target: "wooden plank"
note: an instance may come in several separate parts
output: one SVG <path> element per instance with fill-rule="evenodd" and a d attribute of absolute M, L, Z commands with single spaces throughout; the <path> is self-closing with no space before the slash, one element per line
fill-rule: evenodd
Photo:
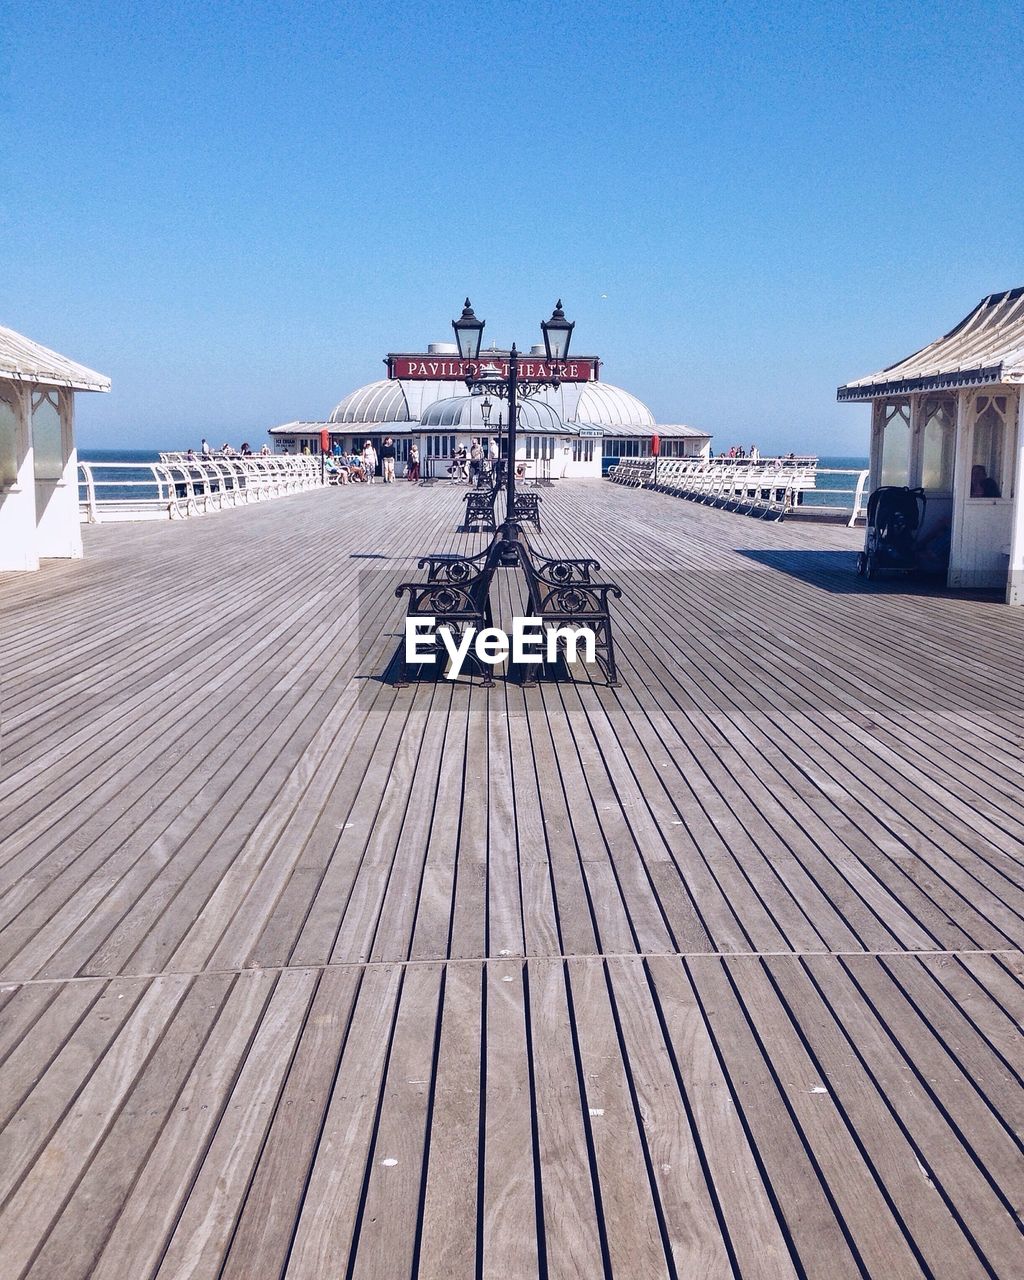
<path fill-rule="evenodd" d="M 430 1112 L 429 1144 L 415 1272 L 419 1280 L 474 1280 L 477 1274 L 478 1224 L 482 1208 L 478 1203 L 480 1136 L 484 1081 L 482 1074 L 484 1050 L 482 1019 L 484 975 L 480 964 L 451 965 L 446 970 L 436 1078 Z"/>
<path fill-rule="evenodd" d="M 729 958 L 724 967 L 760 1049 L 770 1067 L 787 1110 L 804 1143 L 830 1199 L 849 1236 L 851 1250 L 865 1272 L 915 1280 L 925 1274 L 870 1167 L 846 1123 L 845 1115 L 835 1102 L 816 1062 L 807 1055 L 797 1027 L 789 1020 L 760 962 L 752 958 Z M 788 1198 L 785 1187 L 780 1192 L 784 1204 Z"/>
<path fill-rule="evenodd" d="M 319 1136 L 313 1166 L 295 1228 L 295 1236 L 286 1271 L 287 1280 L 317 1280 L 326 1275 L 344 1275 L 352 1259 L 353 1237 L 362 1202 L 367 1162 L 371 1155 L 383 1081 L 387 1070 L 397 1006 L 404 974 L 397 966 L 375 966 L 369 969 L 361 986 L 347 1042 L 323 1128 Z"/>
<path fill-rule="evenodd" d="M 606 1274 L 604 1260 L 606 1249 L 598 1189 L 594 1181 L 584 1107 L 571 1035 L 565 975 L 561 961 L 539 960 L 530 963 L 528 1004 L 537 1134 L 537 1154 L 543 1206 L 543 1265 L 551 1275 L 596 1277 Z"/>
<path fill-rule="evenodd" d="M 725 1075 L 707 1023 L 686 971 L 679 960 L 658 957 L 650 959 L 649 966 L 662 1021 L 670 1042 L 674 1073 L 688 1099 L 696 1132 L 710 1171 L 725 1229 L 741 1274 L 763 1275 L 766 1280 L 793 1280 L 799 1273 L 777 1212 L 771 1185 L 766 1182 L 763 1167 L 747 1137 L 730 1082 Z"/>
<path fill-rule="evenodd" d="M 325 971 L 317 987 L 306 1027 L 299 1043 L 258 1162 L 221 1271 L 222 1280 L 246 1280 L 256 1274 L 282 1275 L 291 1247 L 295 1223 L 341 1057 L 345 1050 L 352 1011 L 362 976 L 357 969 Z"/>
<path fill-rule="evenodd" d="M 638 1274 L 654 1279 L 670 1275 L 662 1233 L 663 1209 L 657 1189 L 638 1105 L 634 1100 L 612 1010 L 605 966 L 589 960 L 575 959 L 566 963 L 571 1019 L 581 1075 L 583 1117 L 593 1155 L 594 1177 L 599 1188 L 603 1231 L 612 1274 Z"/>
<path fill-rule="evenodd" d="M 751 1142 L 755 1147 L 777 1197 L 778 1210 L 802 1267 L 809 1277 L 855 1276 L 862 1274 L 859 1260 L 853 1250 L 848 1228 L 838 1214 L 827 1183 L 808 1145 L 806 1137 L 779 1089 L 773 1064 L 755 1038 L 727 978 L 723 960 L 695 957 L 687 962 L 693 984 L 716 1045 Z"/>
<path fill-rule="evenodd" d="M 707 1280 L 724 1280 L 735 1275 L 706 1158 L 694 1128 L 693 1112 L 673 1070 L 670 1046 L 666 1044 L 646 972 L 646 966 L 639 960 L 613 959 L 606 962 L 614 994 L 615 1015 L 621 1031 L 624 1055 L 650 1154 L 650 1168 L 663 1211 L 664 1226 L 677 1276 L 699 1276 Z"/>
<path fill-rule="evenodd" d="M 161 1259 L 215 1131 L 224 1114 L 237 1077 L 278 980 L 278 974 L 243 974 L 235 980 L 222 1012 L 210 1034 L 145 1165 L 137 1179 L 94 1268 L 91 1280 L 118 1280 L 125 1275 L 152 1276 Z"/>
<path fill-rule="evenodd" d="M 0 1272 L 15 1278 L 23 1273 L 99 1145 L 108 1125 L 114 1120 L 135 1079 L 158 1044 L 168 1022 L 187 992 L 189 980 L 168 976 L 146 983 L 124 1024 L 78 1095 L 76 1106 L 67 1112 L 0 1212 Z M 118 994 L 127 1006 L 132 998 L 125 991 Z"/>
<path fill-rule="evenodd" d="M 419 1248 L 420 1202 L 436 1084 L 435 1067 L 436 1040 L 440 1027 L 443 969 L 436 965 L 410 966 L 404 979 L 382 1097 L 380 1118 L 367 1162 L 360 1213 L 355 1227 L 353 1279 L 357 1280 L 414 1273 L 414 1263 Z"/>
<path fill-rule="evenodd" d="M 484 1280 L 503 1280 L 510 1276 L 531 1276 L 539 1274 L 539 1259 L 543 1248 L 540 1238 L 539 1170 L 534 1142 L 535 1109 L 532 1059 L 527 1031 L 528 995 L 525 981 L 527 966 L 513 961 L 500 961 L 485 965 L 486 1003 L 484 1026 L 486 1037 L 486 1066 L 483 1198 L 479 1206 L 481 1243 L 480 1273 Z"/>
<path fill-rule="evenodd" d="M 132 1190 L 140 1168 L 144 1164 L 213 1025 L 219 1015 L 232 980 L 224 975 L 211 975 L 197 979 L 186 994 L 158 1046 L 128 1096 L 86 1172 L 45 1241 L 28 1274 L 35 1276 L 81 1277 L 86 1280 L 93 1275 L 98 1255 Z"/>
<path fill-rule="evenodd" d="M 922 1164 L 918 1149 L 878 1092 L 879 1084 L 867 1069 L 857 1050 L 859 1024 L 854 1023 L 849 1031 L 836 1018 L 807 973 L 806 965 L 792 957 L 773 957 L 765 960 L 766 971 L 790 1016 L 799 1027 L 807 1047 L 820 1069 L 823 1084 L 850 1123 L 859 1145 L 921 1262 L 934 1274 L 972 1275 L 980 1273 L 979 1257 Z"/>
<path fill-rule="evenodd" d="M 155 1275 L 166 1279 L 191 1274 L 215 1273 L 222 1264 L 250 1184 L 252 1170 L 261 1151 L 320 976 L 315 970 L 298 970 L 282 973 L 231 1093 L 231 1098 L 196 1176 Z"/>

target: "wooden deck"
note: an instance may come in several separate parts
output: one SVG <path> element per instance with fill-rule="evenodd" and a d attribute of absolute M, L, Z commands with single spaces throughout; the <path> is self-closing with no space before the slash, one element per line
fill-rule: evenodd
<path fill-rule="evenodd" d="M 666 497 L 585 481 L 545 491 L 543 546 L 591 550 L 626 591 L 616 614 L 624 687 L 442 684 L 397 690 L 375 679 L 395 642 L 402 609 L 392 592 L 421 552 L 483 543 L 453 533 L 463 495 L 446 487 L 328 490 L 181 524 L 88 529 L 86 561 L 0 579 L 3 745 L 0 798 L 0 1276 L 104 1279 L 422 1277 L 675 1279 L 1024 1276 L 1022 1126 L 1024 615 L 987 598 L 948 598 L 853 578 L 854 533 L 838 527 L 764 524 Z"/>

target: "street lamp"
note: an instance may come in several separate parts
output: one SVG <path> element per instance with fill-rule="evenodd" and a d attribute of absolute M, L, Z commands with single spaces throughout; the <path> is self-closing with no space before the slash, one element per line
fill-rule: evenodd
<path fill-rule="evenodd" d="M 465 361 L 477 362 L 479 354 L 483 330 L 485 322 L 476 317 L 468 297 L 467 296 L 460 319 L 452 322 L 460 356 Z"/>
<path fill-rule="evenodd" d="M 507 353 L 492 346 L 481 364 L 480 355 L 484 322 L 477 318 L 467 297 L 460 319 L 452 321 L 460 357 L 459 376 L 478 400 L 482 423 L 489 431 L 494 404 L 491 397 L 507 402 L 505 476 L 499 472 L 490 493 L 467 493 L 463 531 L 472 531 L 478 525 L 495 532 L 485 552 L 474 555 L 448 554 L 424 557 L 419 564 L 429 570 L 426 582 L 402 583 L 395 595 L 409 594 L 409 618 L 422 618 L 437 630 L 457 630 L 461 636 L 490 621 L 489 591 L 493 574 L 500 567 L 521 570 L 526 576 L 531 610 L 550 627 L 570 621 L 590 627 L 594 658 L 612 686 L 617 683 L 609 599 L 622 593 L 614 583 L 595 582 L 590 572 L 601 567 L 591 558 L 552 558 L 533 552 L 520 524 L 531 520 L 540 531 L 539 494 L 515 494 L 518 402 L 566 380 L 585 381 L 596 374 L 596 362 L 585 360 L 566 368 L 574 323 L 567 320 L 559 298 L 549 320 L 541 322 L 546 360 L 521 355 L 514 343 Z M 503 487 L 505 491 L 504 522 L 497 528 L 495 505 Z M 405 656 L 400 683 L 404 684 L 409 657 Z M 503 414 L 499 408 L 497 430 L 501 435 Z"/>
<path fill-rule="evenodd" d="M 567 357 L 574 324 L 566 319 L 561 300 L 557 302 L 549 320 L 540 322 L 550 368 L 541 376 L 532 375 L 524 381 L 520 379 L 520 354 L 513 343 L 507 362 L 507 374 L 502 375 L 495 365 L 480 370 L 478 361 L 484 323 L 477 318 L 467 297 L 461 318 L 452 322 L 461 358 L 471 367 L 466 370 L 465 379 L 470 390 L 486 394 L 481 409 L 485 425 L 489 422 L 492 405 L 486 393 L 492 392 L 508 401 L 507 450 L 505 481 L 506 493 L 505 521 L 499 533 L 501 544 L 501 560 L 505 565 L 515 563 L 518 555 L 517 546 L 521 541 L 515 491 L 518 402 L 520 396 L 529 396 L 548 386 L 558 386 L 561 378 L 561 365 Z M 530 509 L 524 497 L 520 504 Z M 536 511 L 536 498 L 531 507 Z"/>
<path fill-rule="evenodd" d="M 574 323 L 566 320 L 561 299 L 558 299 L 550 320 L 541 323 L 541 327 L 548 361 L 563 361 L 567 359 Z"/>

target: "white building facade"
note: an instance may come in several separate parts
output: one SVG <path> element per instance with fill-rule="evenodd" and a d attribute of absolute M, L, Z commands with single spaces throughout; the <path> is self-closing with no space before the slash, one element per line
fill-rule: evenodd
<path fill-rule="evenodd" d="M 947 584 L 950 588 L 1005 588 L 1008 603 L 1024 605 L 1024 396 L 1024 287 L 988 296 L 950 332 L 897 364 L 837 388 L 839 401 L 871 403 L 870 489 L 890 485 L 924 489 L 927 504 L 922 538 L 949 544 Z"/>
<path fill-rule="evenodd" d="M 45 558 L 80 558 L 82 553 L 74 427 L 75 392 L 107 392 L 111 384 L 108 378 L 70 360 L 9 329 L 0 327 L 0 570 L 35 570 Z"/>
<path fill-rule="evenodd" d="M 377 448 L 388 434 L 396 443 L 400 475 L 414 443 L 418 446 L 423 476 L 445 476 L 457 449 L 495 438 L 504 453 L 504 434 L 507 428 L 507 405 L 495 396 L 489 423 L 483 419 L 483 395 L 470 395 L 458 376 L 417 378 L 394 376 L 364 385 L 344 397 L 325 421 L 297 421 L 269 430 L 278 453 L 319 452 L 323 431 L 345 452 L 359 452 L 368 439 Z M 597 477 L 621 456 L 649 455 L 654 434 L 662 438 L 662 456 L 699 456 L 708 452 L 711 436 L 684 425 L 658 425 L 648 407 L 626 390 L 596 379 L 600 362 L 590 357 L 595 376 L 587 382 L 563 382 L 518 401 L 516 458 L 528 477 L 555 479 Z M 458 354 L 455 344 L 433 343 L 420 355 L 387 356 L 388 369 L 416 366 L 445 369 Z M 492 348 L 480 357 L 499 360 L 509 353 Z M 542 357 L 544 348 L 535 348 L 528 356 Z"/>

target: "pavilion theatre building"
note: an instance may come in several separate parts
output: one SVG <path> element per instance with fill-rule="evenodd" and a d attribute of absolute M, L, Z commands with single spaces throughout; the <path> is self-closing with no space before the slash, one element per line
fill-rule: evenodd
<path fill-rule="evenodd" d="M 945 335 L 894 365 L 838 387 L 839 401 L 871 403 L 870 486 L 906 486 L 923 488 L 927 500 L 922 541 L 931 541 L 948 554 L 947 585 L 951 588 L 992 588 L 1005 590 L 1008 603 L 1024 605 L 1024 329 L 1024 287 L 984 297 L 971 313 Z"/>
<path fill-rule="evenodd" d="M 346 452 L 359 451 L 368 439 L 377 447 L 388 434 L 396 441 L 399 474 L 403 473 L 412 443 L 418 444 L 423 475 L 444 477 L 459 446 L 469 449 L 474 439 L 497 438 L 504 453 L 507 405 L 496 398 L 485 423 L 483 395 L 469 395 L 455 344 L 433 343 L 422 353 L 390 353 L 386 358 L 388 377 L 353 390 L 338 403 L 327 421 L 297 421 L 269 430 L 277 453 L 319 452 L 322 431 L 329 430 L 332 442 Z M 528 477 L 551 479 L 597 477 L 620 457 L 650 455 L 652 435 L 660 436 L 662 457 L 707 455 L 711 436 L 684 425 L 656 424 L 650 410 L 635 395 L 599 379 L 600 360 L 585 356 L 571 358 L 580 381 L 564 381 L 519 401 L 516 456 Z M 480 351 L 480 361 L 501 365 L 509 351 L 493 348 Z M 533 347 L 522 359 L 544 360 L 544 347 Z"/>

